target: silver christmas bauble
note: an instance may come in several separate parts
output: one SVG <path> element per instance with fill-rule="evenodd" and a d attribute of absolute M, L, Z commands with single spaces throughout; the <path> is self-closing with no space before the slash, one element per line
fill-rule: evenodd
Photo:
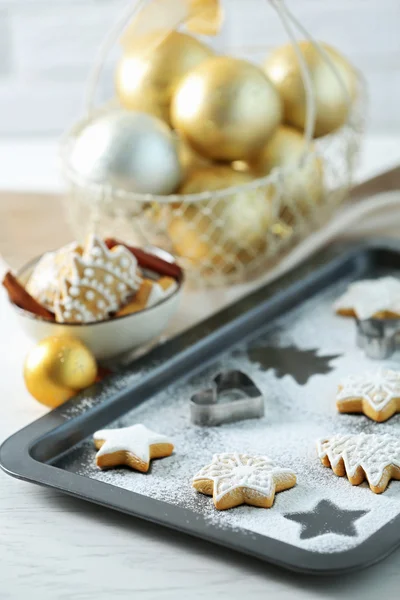
<path fill-rule="evenodd" d="M 131 192 L 167 195 L 176 191 L 182 180 L 182 169 L 180 165 L 176 140 L 168 126 L 158 118 L 144 113 L 131 112 L 115 109 L 103 114 L 85 126 L 75 138 L 69 156 L 69 165 L 80 178 L 90 183 L 105 184 Z"/>

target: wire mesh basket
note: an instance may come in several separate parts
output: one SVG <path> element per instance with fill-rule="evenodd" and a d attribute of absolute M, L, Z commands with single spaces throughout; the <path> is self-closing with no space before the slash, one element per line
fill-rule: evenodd
<path fill-rule="evenodd" d="M 94 92 L 107 54 L 131 18 L 149 2 L 139 2 L 126 13 L 110 34 L 102 48 L 90 80 L 87 116 L 77 123 L 62 141 L 61 150 L 62 167 L 70 189 L 65 202 L 70 222 L 78 239 L 94 229 L 99 235 L 118 237 L 126 241 L 163 248 L 175 256 L 193 284 L 214 286 L 243 281 L 256 276 L 278 262 L 284 253 L 306 236 L 326 223 L 348 194 L 357 158 L 364 123 L 365 105 L 365 91 L 362 77 L 356 72 L 356 90 L 353 98 L 349 98 L 340 74 L 321 45 L 315 42 L 289 11 L 282 0 L 267 0 L 278 16 L 297 56 L 306 94 L 306 119 L 304 129 L 304 148 L 295 162 L 285 166 L 276 166 L 268 175 L 225 189 L 214 189 L 194 194 L 176 194 L 165 196 L 133 193 L 111 185 L 96 184 L 80 177 L 70 166 L 68 158 L 74 142 L 84 128 L 110 107 L 110 103 L 93 109 Z M 296 39 L 299 34 L 311 42 L 332 70 L 347 99 L 349 109 L 343 125 L 331 133 L 315 139 L 316 105 L 309 69 Z M 238 163 L 235 167 L 240 172 L 242 165 Z"/>

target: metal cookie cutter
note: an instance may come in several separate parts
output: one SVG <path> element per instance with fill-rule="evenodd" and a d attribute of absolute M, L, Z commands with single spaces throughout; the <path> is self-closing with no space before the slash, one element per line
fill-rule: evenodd
<path fill-rule="evenodd" d="M 372 318 L 363 320 L 356 319 L 357 337 L 357 343 L 359 347 L 363 349 L 369 358 L 382 360 L 391 356 L 397 349 L 399 343 L 400 333 L 400 319 L 376 319 Z"/>
<path fill-rule="evenodd" d="M 261 418 L 264 414 L 264 399 L 262 394 L 251 378 L 241 371 L 235 370 L 220 373 L 214 378 L 212 387 L 203 390 L 193 395 L 190 402 L 190 408 L 191 420 L 193 424 L 203 426 L 214 426 L 252 418 Z"/>

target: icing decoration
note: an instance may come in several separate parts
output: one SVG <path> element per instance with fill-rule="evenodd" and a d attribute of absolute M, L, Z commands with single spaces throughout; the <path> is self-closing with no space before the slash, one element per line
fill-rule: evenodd
<path fill-rule="evenodd" d="M 386 420 L 400 410 L 400 373 L 392 370 L 384 369 L 380 368 L 374 372 L 365 374 L 360 376 L 349 376 L 340 384 L 337 396 L 337 407 L 339 411 L 344 413 L 351 412 L 362 412 L 371 418 L 377 421 L 381 421 Z"/>
<path fill-rule="evenodd" d="M 353 312 L 360 320 L 371 318 L 382 313 L 387 312 L 391 314 L 400 316 L 400 280 L 394 277 L 389 276 L 374 280 L 365 280 L 356 282 L 350 285 L 346 293 L 339 298 L 334 304 L 334 308 L 337 312 L 346 314 Z"/>
<path fill-rule="evenodd" d="M 213 496 L 215 507 L 221 510 L 242 504 L 246 504 L 268 508 L 273 505 L 275 493 L 293 487 L 297 481 L 293 470 L 277 467 L 268 457 L 234 453 L 223 453 L 214 455 L 211 463 L 201 469 L 193 479 L 193 485 L 197 491 Z"/>
<path fill-rule="evenodd" d="M 369 512 L 365 510 L 350 510 L 342 509 L 332 502 L 327 500 L 321 500 L 312 511 L 284 514 L 285 518 L 301 524 L 300 539 L 311 539 L 325 534 L 332 533 L 339 535 L 351 537 L 357 536 L 357 531 L 354 522 Z"/>
<path fill-rule="evenodd" d="M 121 465 L 125 465 L 143 472 L 147 472 L 149 468 L 151 459 L 165 457 L 171 455 L 173 451 L 173 445 L 169 438 L 153 431 L 141 424 L 137 424 L 125 428 L 101 430 L 96 432 L 93 437 L 95 445 L 98 450 L 96 457 L 97 465 L 101 468 L 108 468 Z"/>
<path fill-rule="evenodd" d="M 59 292 L 59 279 L 64 271 L 66 271 L 68 258 L 72 253 L 79 254 L 83 251 L 77 243 L 71 243 L 53 252 L 48 252 L 43 255 L 36 265 L 26 285 L 26 289 L 30 295 L 34 297 L 38 302 L 53 312 L 55 300 Z"/>
<path fill-rule="evenodd" d="M 61 278 L 59 295 L 55 302 L 54 309 L 57 322 L 78 322 L 85 323 L 104 320 L 112 313 L 117 311 L 138 289 L 141 280 L 138 270 L 137 259 L 123 246 L 115 246 L 110 250 L 98 237 L 90 236 L 81 256 L 77 254 L 72 255 L 70 269 L 66 276 Z"/>
<path fill-rule="evenodd" d="M 324 466 L 331 467 L 335 474 L 339 476 L 346 475 L 352 485 L 358 485 L 366 478 L 372 491 L 376 493 L 383 493 L 391 479 L 400 479 L 400 440 L 389 434 L 376 435 L 363 433 L 358 435 L 344 435 L 338 434 L 328 438 L 319 440 L 316 445 L 319 458 Z"/>

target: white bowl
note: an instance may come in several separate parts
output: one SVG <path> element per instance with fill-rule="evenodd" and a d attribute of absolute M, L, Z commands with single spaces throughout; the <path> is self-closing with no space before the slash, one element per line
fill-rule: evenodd
<path fill-rule="evenodd" d="M 110 359 L 136 348 L 146 345 L 157 338 L 165 329 L 178 308 L 182 292 L 183 279 L 173 294 L 163 300 L 159 304 L 132 314 L 113 318 L 109 320 L 87 324 L 64 324 L 46 320 L 36 316 L 12 303 L 18 322 L 27 335 L 36 341 L 40 341 L 48 336 L 70 336 L 80 339 L 93 353 L 98 360 Z M 21 269 L 17 275 L 19 281 L 25 286 L 35 265 L 40 257 Z"/>

